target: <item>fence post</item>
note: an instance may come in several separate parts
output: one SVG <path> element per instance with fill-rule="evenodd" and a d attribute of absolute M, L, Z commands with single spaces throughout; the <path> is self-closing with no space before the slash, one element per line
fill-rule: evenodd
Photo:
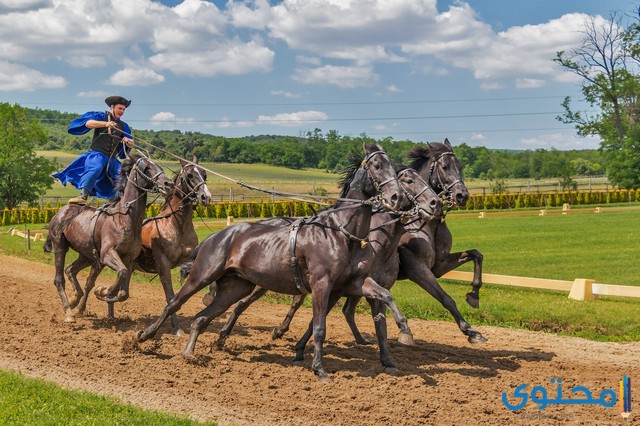
<path fill-rule="evenodd" d="M 583 300 L 592 299 L 593 297 L 592 286 L 595 281 L 590 279 L 582 279 L 578 278 L 574 280 L 574 281 L 568 297 L 571 299 L 583 301 Z"/>

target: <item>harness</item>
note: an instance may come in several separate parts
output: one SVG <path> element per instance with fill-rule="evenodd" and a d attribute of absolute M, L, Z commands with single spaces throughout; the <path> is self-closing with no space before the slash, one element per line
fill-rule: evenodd
<path fill-rule="evenodd" d="M 307 218 L 299 218 L 292 223 L 289 228 L 289 241 L 290 267 L 294 276 L 294 281 L 298 290 L 304 295 L 310 294 L 310 289 L 304 281 L 295 252 L 298 232 L 303 225 L 310 220 Z M 368 172 L 368 162 L 373 156 L 384 153 L 381 151 L 375 151 L 367 156 L 361 163 L 361 169 L 357 171 L 350 185 L 351 188 L 362 190 L 363 181 L 366 173 Z M 360 238 L 350 233 L 340 224 L 337 228 L 346 235 L 349 240 L 355 241 L 359 241 L 361 248 L 365 248 L 368 243 L 365 238 Z M 370 175 L 373 181 L 375 187 L 377 192 L 387 183 L 392 182 L 395 178 L 390 178 L 382 182 L 378 182 Z M 361 204 L 372 204 L 376 201 L 367 200 L 363 200 Z M 353 208 L 357 206 L 350 206 L 346 208 Z"/>

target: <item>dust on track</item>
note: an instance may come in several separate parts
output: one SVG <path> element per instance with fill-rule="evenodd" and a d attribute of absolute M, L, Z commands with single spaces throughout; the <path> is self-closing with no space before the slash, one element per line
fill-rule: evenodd
<path fill-rule="evenodd" d="M 223 351 L 210 349 L 224 320 L 215 320 L 198 341 L 195 360 L 188 362 L 181 355 L 187 338 L 170 335 L 166 324 L 158 338 L 138 346 L 130 344 L 133 333 L 151 323 L 166 305 L 160 284 L 132 283 L 130 300 L 116 305 L 116 320 L 106 321 L 106 305 L 90 296 L 87 316 L 72 324 L 64 324 L 60 301 L 53 284 L 54 267 L 0 254 L 0 282 L 3 292 L 0 302 L 0 369 L 20 372 L 26 376 L 46 379 L 70 389 L 79 389 L 113 397 L 146 408 L 180 414 L 194 419 L 218 421 L 220 425 L 367 425 L 382 424 L 409 425 L 617 424 L 622 424 L 618 408 L 606 408 L 599 405 L 551 405 L 542 411 L 531 401 L 519 412 L 512 412 L 503 405 L 501 395 L 505 391 L 513 404 L 521 401 L 512 397 L 517 385 L 544 386 L 553 398 L 557 390 L 550 378 L 562 378 L 566 397 L 578 384 L 594 391 L 594 398 L 605 388 L 617 391 L 618 381 L 624 374 L 639 378 L 640 343 L 601 343 L 575 338 L 496 327 L 476 327 L 490 340 L 479 346 L 470 345 L 453 322 L 409 320 L 417 345 L 410 348 L 391 341 L 391 352 L 401 372 L 395 375 L 383 374 L 376 345 L 356 346 L 340 313 L 330 313 L 324 361 L 333 381 L 322 385 L 310 371 L 311 347 L 302 366 L 292 366 L 294 342 L 302 335 L 311 316 L 310 309 L 301 309 L 284 339 L 272 341 L 271 330 L 285 316 L 288 306 L 257 302 L 243 315 Z M 202 308 L 200 297 L 195 297 L 184 306 L 178 319 L 186 330 L 193 315 Z M 375 341 L 371 317 L 358 315 L 357 321 L 368 340 Z M 636 421 L 640 418 L 640 391 L 632 394 Z M 391 340 L 398 336 L 392 321 L 388 322 Z M 99 278 L 98 286 L 111 284 L 108 278 Z"/>

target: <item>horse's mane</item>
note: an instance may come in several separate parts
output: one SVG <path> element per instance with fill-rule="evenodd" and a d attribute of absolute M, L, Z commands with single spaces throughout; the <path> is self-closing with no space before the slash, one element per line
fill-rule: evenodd
<path fill-rule="evenodd" d="M 451 149 L 446 144 L 442 143 L 431 142 L 424 145 L 416 145 L 407 155 L 411 162 L 408 166 L 418 171 L 425 166 L 430 159 L 446 152 L 451 152 Z"/>
<path fill-rule="evenodd" d="M 355 150 L 352 150 L 348 156 L 348 160 L 350 164 L 341 172 L 342 176 L 339 180 L 338 185 L 341 188 L 340 197 L 345 199 L 350 189 L 350 186 L 354 179 L 357 171 L 361 167 L 364 157 L 363 153 Z M 373 148 L 373 151 L 380 151 L 380 149 L 377 145 L 373 144 L 366 144 L 369 149 Z"/>
<path fill-rule="evenodd" d="M 128 181 L 128 176 L 133 168 L 137 160 L 142 157 L 140 154 L 130 153 L 128 157 L 121 162 L 120 172 L 115 185 L 116 194 L 113 198 L 109 200 L 109 204 L 113 204 L 118 202 L 124 196 L 124 192 L 126 185 Z"/>

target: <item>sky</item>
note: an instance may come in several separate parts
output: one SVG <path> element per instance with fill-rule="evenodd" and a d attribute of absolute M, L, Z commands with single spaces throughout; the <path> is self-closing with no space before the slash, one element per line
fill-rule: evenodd
<path fill-rule="evenodd" d="M 0 102 L 80 114 L 86 111 L 105 110 L 104 98 L 115 93 L 133 101 L 122 118 L 134 129 L 194 131 L 229 137 L 269 134 L 299 136 L 315 129 L 350 137 L 365 134 L 376 139 L 410 140 L 416 142 L 449 140 L 455 145 L 462 143 L 494 149 L 597 149 L 599 139 L 578 137 L 573 127 L 557 121 L 565 96 L 571 96 L 575 109 L 588 110 L 581 98 L 579 80 L 552 61 L 557 51 L 575 49 L 583 38 L 582 28 L 587 19 L 608 19 L 613 10 L 630 14 L 639 2 L 627 0 L 286 0 L 221 1 L 183 0 L 0 0 Z"/>

